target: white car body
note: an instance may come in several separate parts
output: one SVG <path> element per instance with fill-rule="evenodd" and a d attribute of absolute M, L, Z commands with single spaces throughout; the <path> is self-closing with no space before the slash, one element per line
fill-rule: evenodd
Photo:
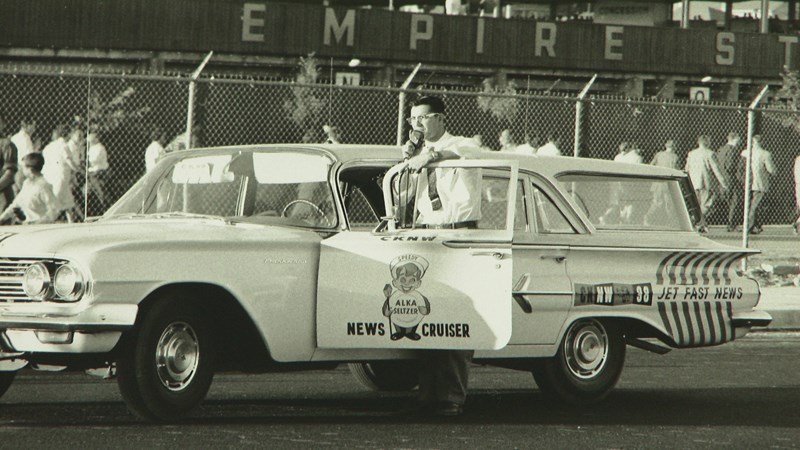
<path fill-rule="evenodd" d="M 490 361 L 551 361 L 571 338 L 574 323 L 588 323 L 589 346 L 603 346 L 603 323 L 628 343 L 657 351 L 664 347 L 645 341 L 652 337 L 673 348 L 718 345 L 744 335 L 753 326 L 769 324 L 770 316 L 754 309 L 759 299 L 758 283 L 737 273 L 738 261 L 756 251 L 718 244 L 694 232 L 685 203 L 676 202 L 664 229 L 626 224 L 609 226 L 579 195 L 600 195 L 593 186 L 579 194 L 580 187 L 612 176 L 612 218 L 643 215 L 623 205 L 627 180 L 671 186 L 673 198 L 686 174 L 656 167 L 561 157 L 543 157 L 485 152 L 473 160 L 440 162 L 441 167 L 483 168 L 486 184 L 484 205 L 497 210 L 493 226 L 475 230 L 405 227 L 390 213 L 398 207 L 386 188 L 393 172 L 379 180 L 400 159 L 397 147 L 325 145 L 266 145 L 183 151 L 168 155 L 101 219 L 90 223 L 8 227 L 0 238 L 0 370 L 17 370 L 26 364 L 86 367 L 112 364 L 126 351 L 123 335 L 136 336 L 147 311 L 164 295 L 177 292 L 204 302 L 210 325 L 224 336 L 223 345 L 240 348 L 248 362 L 263 367 L 285 363 L 358 362 L 414 358 L 413 350 L 431 348 L 477 348 L 475 359 Z M 23 272 L 39 260 L 52 272 L 67 261 L 85 276 L 82 296 L 76 302 L 56 298 L 50 287 L 45 300 L 33 300 L 22 290 Z M 424 275 L 414 289 L 398 289 L 391 272 L 399 261 L 416 263 Z M 275 198 L 256 193 L 291 184 L 298 198 L 267 207 Z M 218 198 L 221 214 L 192 212 L 190 205 Z M 577 383 L 602 369 L 600 360 L 575 369 Z M 400 307 L 387 317 L 380 307 L 389 298 Z M 413 331 L 393 339 L 398 323 Z M 164 419 L 149 406 L 142 415 Z M 239 183 L 241 187 L 223 192 L 214 189 Z M 649 192 L 629 201 L 649 200 Z M 431 308 L 419 309 L 423 296 Z M 125 210 L 140 204 L 145 211 Z M 381 215 L 388 218 L 376 229 Z M 289 218 L 299 208 L 298 220 Z"/>

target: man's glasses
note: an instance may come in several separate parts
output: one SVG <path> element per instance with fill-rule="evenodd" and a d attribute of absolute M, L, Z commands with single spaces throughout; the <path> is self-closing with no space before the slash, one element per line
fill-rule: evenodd
<path fill-rule="evenodd" d="M 428 113 L 430 114 L 426 114 L 418 116 L 412 116 L 406 119 L 407 122 L 412 125 L 421 121 L 427 121 L 436 116 L 441 115 L 441 113 Z"/>

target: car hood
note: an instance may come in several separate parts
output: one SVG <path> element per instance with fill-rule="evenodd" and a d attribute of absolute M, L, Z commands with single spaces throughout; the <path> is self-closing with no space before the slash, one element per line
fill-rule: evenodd
<path fill-rule="evenodd" d="M 238 242 L 243 243 L 262 241 L 268 236 L 270 240 L 288 240 L 297 239 L 308 235 L 309 231 L 277 226 L 247 223 L 231 223 L 213 219 L 160 218 L 154 219 L 107 220 L 89 223 L 46 225 L 28 225 L 13 227 L 5 227 L 0 234 L 0 256 L 15 257 L 51 257 L 55 255 L 65 256 L 96 252 L 112 249 L 127 249 L 158 247 L 163 249 L 172 245 L 183 247 L 215 242 L 228 242 L 231 246 Z"/>

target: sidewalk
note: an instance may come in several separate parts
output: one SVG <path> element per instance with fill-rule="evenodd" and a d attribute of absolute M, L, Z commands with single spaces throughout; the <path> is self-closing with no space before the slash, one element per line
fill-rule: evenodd
<path fill-rule="evenodd" d="M 781 287 L 761 287 L 762 296 L 756 309 L 768 312 L 772 316 L 773 321 L 767 328 L 771 330 L 800 330 L 800 287 L 790 286 L 785 286 Z"/>

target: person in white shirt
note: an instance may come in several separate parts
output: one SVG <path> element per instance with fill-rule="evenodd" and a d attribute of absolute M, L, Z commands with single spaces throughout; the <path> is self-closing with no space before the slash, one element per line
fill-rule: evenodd
<path fill-rule="evenodd" d="M 642 157 L 634 144 L 626 142 L 622 142 L 619 147 L 619 152 L 614 158 L 614 162 L 621 162 L 626 163 L 639 164 L 643 163 Z"/>
<path fill-rule="evenodd" d="M 87 136 L 89 147 L 87 153 L 87 161 L 88 165 L 85 196 L 88 198 L 90 194 L 94 194 L 99 204 L 101 212 L 105 210 L 106 202 L 104 187 L 104 176 L 109 167 L 107 152 L 106 147 L 101 143 L 100 138 L 97 132 L 90 132 Z"/>
<path fill-rule="evenodd" d="M 533 135 L 525 134 L 525 142 L 516 148 L 516 152 L 520 154 L 532 155 L 536 155 L 538 150 L 540 141 L 539 137 Z"/>
<path fill-rule="evenodd" d="M 164 156 L 165 152 L 164 144 L 166 140 L 166 133 L 156 126 L 151 132 L 151 142 L 145 150 L 145 163 L 146 173 L 150 173 L 159 160 Z"/>
<path fill-rule="evenodd" d="M 17 209 L 24 215 L 23 224 L 35 224 L 54 223 L 59 212 L 59 204 L 49 184 L 44 178 L 41 173 L 45 160 L 41 153 L 33 152 L 25 156 L 20 167 L 25 179 L 19 193 L 0 215 L 0 223 L 4 223 L 9 220 L 20 220 L 17 216 Z"/>
<path fill-rule="evenodd" d="M 33 120 L 27 119 L 20 122 L 20 130 L 15 134 L 11 138 L 12 143 L 16 146 L 17 150 L 18 166 L 22 166 L 22 158 L 27 155 L 37 150 L 35 147 L 32 137 L 36 130 L 36 122 Z M 25 178 L 21 171 L 18 171 L 15 178 L 15 188 L 18 192 Z"/>
<path fill-rule="evenodd" d="M 419 190 L 409 197 L 415 200 L 420 213 L 419 223 L 432 228 L 477 228 L 480 214 L 482 174 L 479 169 L 451 168 L 435 168 L 434 191 L 429 186 L 430 175 L 426 167 L 431 163 L 448 159 L 464 158 L 479 145 L 472 139 L 447 133 L 445 125 L 445 104 L 439 97 L 428 96 L 418 99 L 412 107 L 408 122 L 414 131 L 421 132 L 424 137 L 424 144 L 416 143 L 409 140 L 403 148 L 404 164 L 409 172 L 418 174 Z M 419 408 L 420 413 L 432 412 L 437 415 L 451 416 L 462 414 L 467 392 L 469 367 L 474 351 L 468 350 L 419 350 L 420 371 Z M 404 199 L 403 195 L 399 192 L 398 199 Z"/>
<path fill-rule="evenodd" d="M 66 139 L 67 128 L 63 125 L 59 125 L 53 130 L 52 137 L 52 141 L 46 145 L 42 152 L 45 162 L 42 174 L 47 182 L 52 186 L 52 190 L 59 202 L 59 210 L 64 212 L 68 222 L 74 222 L 74 217 L 72 212 L 75 206 L 74 198 L 72 192 L 72 180 L 75 173 L 79 168 L 72 159 Z"/>
<path fill-rule="evenodd" d="M 536 154 L 542 156 L 561 156 L 562 154 L 559 148 L 560 140 L 556 137 L 551 135 L 547 137 L 547 141 L 545 144 L 538 148 Z"/>
<path fill-rule="evenodd" d="M 517 147 L 514 137 L 510 129 L 503 129 L 500 133 L 498 139 L 500 146 L 499 151 L 504 152 L 515 152 Z"/>
<path fill-rule="evenodd" d="M 412 114 L 408 121 L 415 130 L 421 131 L 424 135 L 424 142 L 419 149 L 408 143 L 404 149 L 404 155 L 407 159 L 406 163 L 410 170 L 423 175 L 419 182 L 420 189 L 416 194 L 416 204 L 419 214 L 417 222 L 422 225 L 432 227 L 475 228 L 480 217 L 480 196 L 481 171 L 474 169 L 437 168 L 434 172 L 436 183 L 431 191 L 429 184 L 431 177 L 427 170 L 422 173 L 425 166 L 436 161 L 465 158 L 478 151 L 479 144 L 470 138 L 452 135 L 445 130 L 444 119 L 444 105 L 440 98 L 431 96 L 420 99 L 417 105 L 412 108 Z"/>

